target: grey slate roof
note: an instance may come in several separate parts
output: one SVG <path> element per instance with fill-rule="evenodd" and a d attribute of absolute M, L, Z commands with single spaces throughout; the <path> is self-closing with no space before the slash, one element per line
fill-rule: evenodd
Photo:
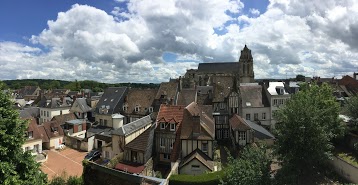
<path fill-rule="evenodd" d="M 207 73 L 238 73 L 239 71 L 239 62 L 219 62 L 215 63 L 199 63 L 198 70 L 198 72 Z"/>
<path fill-rule="evenodd" d="M 117 135 L 125 136 L 130 134 L 148 125 L 152 124 L 151 114 L 146 116 L 141 118 L 125 125 L 117 129 L 112 131 L 112 134 Z"/>
<path fill-rule="evenodd" d="M 77 104 L 76 103 L 76 101 L 79 108 L 80 108 L 82 112 L 81 113 L 89 112 L 93 109 L 89 106 L 88 106 L 86 98 L 77 98 L 74 103 L 73 105 Z M 73 106 L 71 109 L 72 111 Z"/>
<path fill-rule="evenodd" d="M 105 107 L 109 107 L 109 108 L 107 113 L 104 114 L 112 114 L 117 112 L 115 111 L 119 111 L 122 107 L 122 105 L 119 105 L 121 101 L 123 102 L 124 97 L 127 92 L 127 87 L 111 87 L 107 88 L 102 96 L 96 106 L 96 113 L 99 113 L 100 108 Z"/>
<path fill-rule="evenodd" d="M 105 133 L 109 133 L 114 129 L 112 128 L 107 127 L 99 125 L 97 126 L 93 126 L 87 130 L 87 137 L 90 137 L 96 134 Z"/>
<path fill-rule="evenodd" d="M 29 107 L 31 108 L 26 108 L 22 110 L 19 110 L 19 114 L 20 118 L 24 118 L 33 117 L 37 118 L 35 117 L 40 117 L 40 111 L 38 107 Z"/>
<path fill-rule="evenodd" d="M 275 139 L 275 138 L 271 133 L 261 126 L 255 123 L 250 121 L 251 120 L 245 120 L 245 121 L 249 127 L 250 126 L 255 132 L 254 133 L 254 137 L 255 137 L 259 139 Z"/>

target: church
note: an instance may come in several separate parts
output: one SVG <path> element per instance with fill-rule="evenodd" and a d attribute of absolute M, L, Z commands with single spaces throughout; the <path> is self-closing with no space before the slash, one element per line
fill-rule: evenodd
<path fill-rule="evenodd" d="M 215 76 L 231 76 L 235 78 L 237 82 L 242 83 L 254 83 L 253 57 L 250 49 L 245 45 L 241 53 L 240 57 L 238 62 L 226 62 L 204 63 L 200 63 L 197 69 L 191 69 L 187 70 L 183 80 L 184 80 L 183 86 L 185 86 L 188 88 L 196 86 L 208 86 L 212 85 L 212 78 Z"/>

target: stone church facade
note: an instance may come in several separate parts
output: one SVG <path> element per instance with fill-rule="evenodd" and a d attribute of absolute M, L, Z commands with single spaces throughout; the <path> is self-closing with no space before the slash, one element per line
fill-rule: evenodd
<path fill-rule="evenodd" d="M 183 79 L 183 86 L 187 88 L 198 86 L 208 86 L 212 85 L 212 78 L 215 76 L 231 76 L 236 78 L 237 82 L 242 83 L 254 83 L 253 59 L 252 54 L 250 49 L 246 46 L 241 50 L 241 54 L 238 62 L 226 62 L 204 63 L 200 63 L 197 69 L 188 69 Z"/>

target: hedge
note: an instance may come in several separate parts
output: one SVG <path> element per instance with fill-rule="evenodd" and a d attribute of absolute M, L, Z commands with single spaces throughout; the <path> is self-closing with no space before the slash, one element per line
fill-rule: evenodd
<path fill-rule="evenodd" d="M 169 185 L 216 185 L 220 184 L 220 179 L 223 179 L 224 173 L 223 169 L 222 171 L 218 171 L 216 172 L 199 175 L 193 176 L 195 175 L 172 175 L 169 180 Z"/>

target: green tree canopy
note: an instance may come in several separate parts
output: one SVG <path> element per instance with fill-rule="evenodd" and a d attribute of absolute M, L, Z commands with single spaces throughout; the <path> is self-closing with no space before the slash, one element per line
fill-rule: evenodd
<path fill-rule="evenodd" d="M 24 135 L 27 129 L 28 124 L 27 121 L 19 119 L 18 112 L 12 109 L 12 103 L 9 98 L 9 94 L 4 94 L 1 90 L 0 94 L 0 170 L 0 184 L 26 184 L 37 185 L 45 184 L 47 180 L 46 175 L 40 171 L 39 164 L 35 161 L 33 156 L 28 152 L 23 152 L 22 146 L 25 142 L 25 138 Z M 1 89 L 1 83 L 0 88 Z"/>
<path fill-rule="evenodd" d="M 279 171 L 281 174 L 287 172 L 287 174 L 278 176 L 285 177 L 292 177 L 291 180 L 298 180 L 304 175 L 310 174 L 325 164 L 332 155 L 333 144 L 332 144 L 331 140 L 343 134 L 343 127 L 340 123 L 338 115 L 339 115 L 339 104 L 337 103 L 332 95 L 332 90 L 325 82 L 321 87 L 315 84 L 311 85 L 303 84 L 300 92 L 292 96 L 292 98 L 286 103 L 284 107 L 278 110 L 275 115 L 277 119 L 276 130 L 276 151 L 280 161 L 282 161 L 283 168 Z"/>
<path fill-rule="evenodd" d="M 266 185 L 271 184 L 270 175 L 271 154 L 270 154 L 265 146 L 261 146 L 257 147 L 253 146 L 247 146 L 242 151 L 237 159 L 233 159 L 230 155 L 228 158 L 228 165 L 225 169 L 225 178 L 223 179 L 227 184 L 232 185 L 255 185 L 259 184 L 262 185 Z"/>

